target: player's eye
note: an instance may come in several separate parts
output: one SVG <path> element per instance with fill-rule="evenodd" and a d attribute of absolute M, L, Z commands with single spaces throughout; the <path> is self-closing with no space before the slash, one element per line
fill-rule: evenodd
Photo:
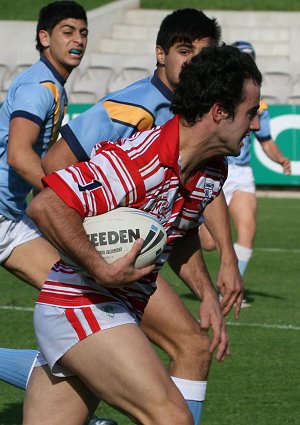
<path fill-rule="evenodd" d="M 181 50 L 178 52 L 182 55 L 186 56 L 190 54 L 190 51 L 185 49 L 186 50 Z"/>

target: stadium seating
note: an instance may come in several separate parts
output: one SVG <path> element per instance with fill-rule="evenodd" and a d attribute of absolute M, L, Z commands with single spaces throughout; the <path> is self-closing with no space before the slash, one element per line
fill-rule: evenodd
<path fill-rule="evenodd" d="M 78 73 L 72 84 L 72 93 L 77 92 L 83 92 L 85 91 L 90 92 L 94 92 L 97 99 L 99 99 L 105 95 L 108 91 L 109 83 L 113 76 L 115 72 L 113 68 L 106 66 L 88 66 L 83 73 Z"/>
<path fill-rule="evenodd" d="M 3 83 L 6 73 L 7 75 L 8 69 L 8 68 L 6 64 L 0 64 L 0 89 L 1 91 L 3 87 Z"/>
<path fill-rule="evenodd" d="M 263 77 L 262 94 L 268 103 L 273 104 L 283 104 L 287 102 L 287 99 L 291 91 L 293 82 L 293 78 L 291 74 L 287 72 L 275 71 L 269 71 L 264 73 L 263 72 Z"/>
<path fill-rule="evenodd" d="M 92 104 L 96 103 L 99 99 L 95 93 L 96 92 L 85 90 L 81 90 L 83 91 L 72 91 L 70 95 L 69 93 L 68 99 L 70 104 Z"/>
<path fill-rule="evenodd" d="M 89 39 L 89 46 L 84 59 L 79 69 L 74 70 L 68 80 L 66 86 L 70 101 L 82 99 L 86 103 L 93 98 L 98 99 L 108 92 L 120 88 L 152 73 L 155 68 L 155 45 L 157 32 L 160 22 L 171 10 L 161 10 L 141 9 L 137 0 L 120 0 L 88 12 L 90 30 Z M 222 38 L 227 44 L 240 39 L 251 41 L 257 53 L 257 63 L 264 76 L 263 87 L 262 91 L 269 103 L 299 103 L 299 84 L 295 83 L 298 71 L 300 67 L 300 59 L 298 53 L 298 41 L 300 37 L 300 29 L 299 24 L 300 14 L 296 12 L 269 12 L 206 10 L 207 15 L 216 18 L 222 27 Z M 14 38 L 15 47 L 3 45 L 0 55 L 0 102 L 12 79 L 23 69 L 28 66 L 25 61 L 35 61 L 36 52 L 32 49 L 30 42 L 16 44 Z M 35 23 L 23 22 L 22 27 L 22 33 L 35 32 Z M 12 23 L 7 24 L 3 21 L 1 33 L 6 34 L 11 28 Z"/>
<path fill-rule="evenodd" d="M 145 68 L 139 67 L 141 68 L 135 67 L 126 67 L 121 70 L 121 71 L 115 78 L 111 80 L 110 84 L 108 86 L 108 92 L 112 92 L 118 90 L 127 86 L 138 80 L 144 78 L 149 75 L 149 70 Z"/>
<path fill-rule="evenodd" d="M 2 86 L 2 90 L 7 91 L 11 83 L 19 73 L 20 73 L 29 67 L 32 64 L 26 63 L 28 64 L 19 64 L 14 67 L 15 68 L 7 72 L 6 73 L 4 76 Z"/>
<path fill-rule="evenodd" d="M 300 75 L 298 75 L 295 80 L 293 85 L 292 86 L 289 96 L 287 98 L 287 103 L 289 104 L 300 105 Z"/>

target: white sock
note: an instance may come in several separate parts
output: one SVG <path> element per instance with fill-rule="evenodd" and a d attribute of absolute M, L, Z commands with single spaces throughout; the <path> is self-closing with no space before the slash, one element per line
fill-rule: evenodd
<path fill-rule="evenodd" d="M 249 262 L 252 256 L 253 250 L 249 248 L 247 248 L 239 244 L 235 243 L 234 246 L 235 251 L 238 259 L 238 264 L 239 270 L 242 276 L 243 276 L 245 272 Z"/>
<path fill-rule="evenodd" d="M 201 425 L 201 418 L 203 406 L 203 402 L 205 399 L 206 390 L 207 382 L 205 381 L 196 381 L 179 378 L 175 377 L 171 377 L 177 387 L 183 396 L 187 403 L 188 407 L 191 412 L 193 417 L 194 425 Z"/>
<path fill-rule="evenodd" d="M 189 380 L 181 378 L 171 376 L 172 379 L 175 384 L 180 391 L 186 401 L 187 400 L 204 401 L 205 399 L 206 389 L 207 385 L 207 381 L 199 381 Z"/>

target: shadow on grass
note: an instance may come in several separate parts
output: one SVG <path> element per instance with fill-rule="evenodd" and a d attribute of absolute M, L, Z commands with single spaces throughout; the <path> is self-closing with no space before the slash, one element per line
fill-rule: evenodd
<path fill-rule="evenodd" d="M 20 425 L 22 422 L 22 410 L 23 406 L 22 403 L 10 403 L 5 405 L 3 409 L 0 413 L 0 424 L 3 425 Z"/>
<path fill-rule="evenodd" d="M 253 291 L 246 289 L 245 292 L 245 297 L 249 303 L 255 302 L 255 299 L 260 298 L 264 298 L 264 299 L 268 298 L 280 300 L 284 300 L 284 297 L 279 296 L 274 294 L 267 293 L 259 291 Z M 193 300 L 197 301 L 197 297 L 192 293 L 188 292 L 181 295 L 183 299 L 194 301 Z"/>

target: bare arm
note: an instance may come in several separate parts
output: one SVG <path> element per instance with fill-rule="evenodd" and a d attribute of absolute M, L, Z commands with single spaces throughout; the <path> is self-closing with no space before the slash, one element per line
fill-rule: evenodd
<path fill-rule="evenodd" d="M 170 266 L 190 288 L 201 301 L 199 312 L 200 320 L 200 325 L 203 330 L 207 332 L 210 327 L 213 331 L 213 336 L 210 349 L 212 353 L 217 348 L 216 358 L 222 361 L 229 352 L 228 343 L 229 339 L 227 334 L 224 320 L 216 292 L 204 261 L 198 235 L 194 235 L 180 239 L 175 243 L 168 260 Z"/>
<path fill-rule="evenodd" d="M 261 143 L 261 145 L 264 151 L 269 158 L 282 166 L 284 174 L 288 175 L 291 174 L 291 164 L 289 159 L 283 155 L 281 151 L 272 138 Z"/>
<path fill-rule="evenodd" d="M 34 150 L 34 145 L 36 144 L 40 131 L 40 127 L 35 123 L 27 119 L 19 117 L 15 117 L 10 122 L 8 146 L 8 164 L 27 182 L 35 189 L 40 190 L 43 188 L 41 178 L 45 175 L 41 165 L 41 159 L 38 154 Z"/>
<path fill-rule="evenodd" d="M 78 160 L 70 148 L 66 141 L 61 137 L 49 150 L 46 154 L 42 160 L 42 166 L 44 171 L 46 175 L 50 174 L 55 171 L 66 168 L 71 165 L 77 164 Z"/>
<path fill-rule="evenodd" d="M 234 250 L 231 232 L 228 210 L 223 192 L 222 190 L 220 194 L 212 203 L 210 203 L 204 211 L 205 224 L 216 244 L 216 246 L 220 256 L 220 266 L 217 279 L 217 285 L 222 296 L 221 306 L 224 316 L 234 307 L 235 317 L 238 318 L 243 298 L 243 292 L 244 290 L 242 278 L 239 271 L 236 254 Z"/>
<path fill-rule="evenodd" d="M 112 264 L 108 264 L 99 254 L 87 237 L 82 224 L 82 220 L 79 214 L 73 209 L 68 207 L 52 189 L 46 188 L 32 200 L 27 210 L 28 215 L 35 221 L 41 230 L 52 244 L 60 251 L 65 253 L 72 258 L 86 270 L 90 276 L 94 277 L 96 281 L 107 287 L 121 287 L 133 282 L 148 274 L 153 270 L 154 266 L 137 269 L 134 266 L 136 258 L 142 248 L 143 240 L 138 239 L 129 253 Z"/>

